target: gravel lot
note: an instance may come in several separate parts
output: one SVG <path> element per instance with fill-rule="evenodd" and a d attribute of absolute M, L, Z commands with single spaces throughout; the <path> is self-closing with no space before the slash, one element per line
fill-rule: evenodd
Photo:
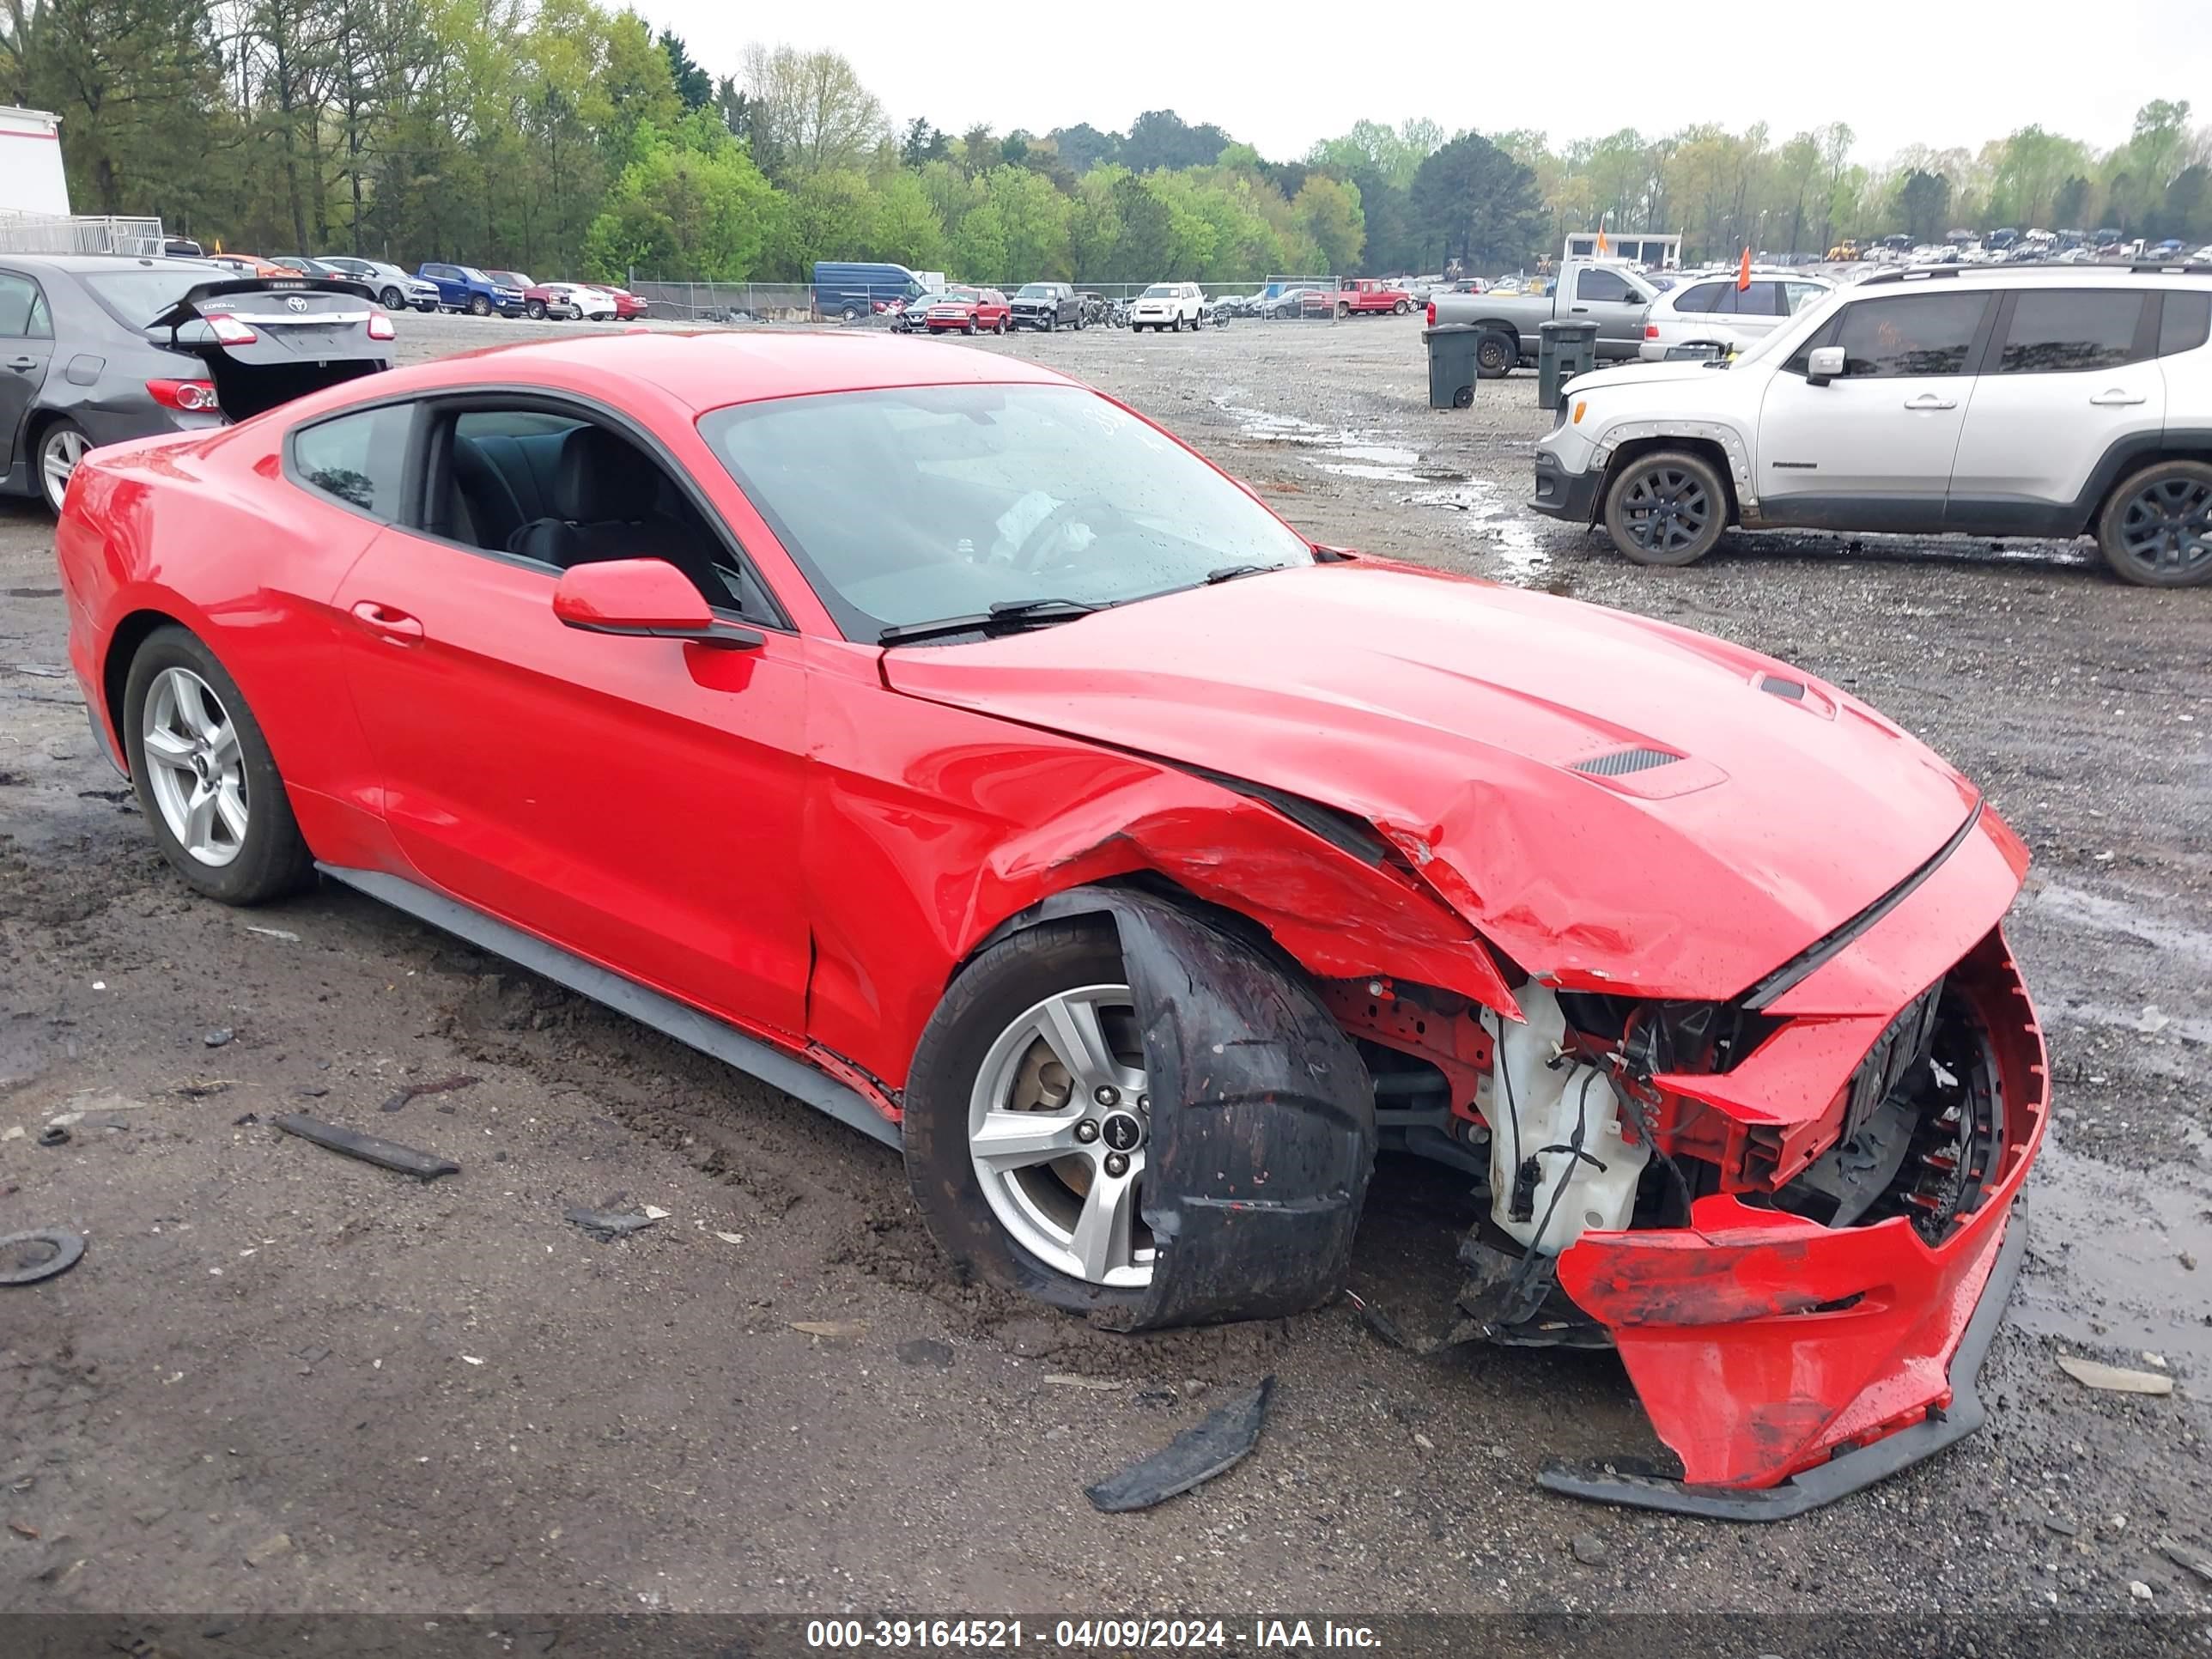
<path fill-rule="evenodd" d="M 1749 1529 L 1574 1506 L 1531 1488 L 1540 1461 L 1646 1444 L 1625 1379 L 1610 1357 L 1462 1349 L 1425 1360 L 1381 1345 L 1344 1303 L 1287 1322 L 1126 1339 L 952 1281 L 919 1225 L 891 1153 L 650 1033 L 336 888 L 252 915 L 187 898 L 93 746 L 65 659 L 49 523 L 26 502 L 0 513 L 0 1231 L 59 1224 L 89 1236 L 84 1262 L 37 1289 L 0 1290 L 0 1607 L 34 1611 L 560 1610 L 1256 1611 L 2075 1611 L 2129 1621 L 2212 1609 L 2212 1589 L 2161 1551 L 2167 1540 L 2212 1557 L 2212 591 L 2163 594 L 2119 586 L 2078 545 L 1737 537 L 1686 571 L 1638 571 L 1593 537 L 1525 515 L 1534 376 L 1483 385 L 1472 410 L 1429 410 L 1418 318 L 1138 337 L 1101 331 L 976 343 L 1057 365 L 1153 415 L 1240 475 L 1316 538 L 1620 606 L 1706 629 L 1795 660 L 1871 700 L 1966 769 L 2038 854 L 2014 933 L 2053 1047 L 2059 1121 L 2029 1192 L 2034 1245 L 1985 1378 L 1990 1426 L 1934 1463 L 1795 1524 Z M 1441 1315 L 1465 1194 L 1432 1168 L 1385 1165 L 1371 1195 L 1354 1288 L 1414 1325 Z M 1079 1490 L 1268 1372 L 1280 1380 L 1261 1449 L 1234 1474 L 1148 1515 L 1099 1516 Z M 264 1121 L 308 1097 L 318 1114 L 453 1156 L 465 1173 L 425 1188 L 277 1135 Z M 2170 1398 L 2094 1395 L 2057 1370 L 2062 1351 L 2172 1370 Z M 550 325 L 409 318 L 403 356 L 539 335 Z M 671 1212 L 642 1235 L 600 1244 L 562 1219 L 565 1206 L 625 1201 Z M 475 1084 L 378 1112 L 403 1085 L 459 1077 Z M 59 1113 L 82 1113 L 65 1146 L 38 1145 Z M 866 1327 L 825 1339 L 792 1328 L 821 1320 Z"/>

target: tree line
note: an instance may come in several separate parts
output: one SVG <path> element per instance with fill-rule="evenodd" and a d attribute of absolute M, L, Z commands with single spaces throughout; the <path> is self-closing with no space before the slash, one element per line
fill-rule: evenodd
<path fill-rule="evenodd" d="M 1804 251 L 1897 229 L 1930 240 L 1952 224 L 2086 227 L 2212 240 L 2211 143 L 2182 102 L 2145 104 L 2128 141 L 2107 153 L 2030 126 L 1973 152 L 1914 149 L 1877 168 L 1856 161 L 1850 129 L 1833 125 L 1775 143 L 1763 126 L 1737 135 L 1711 125 L 1553 144 L 1541 132 L 1450 133 L 1433 121 L 1360 122 L 1294 161 L 1270 161 L 1219 127 L 1152 110 L 1117 133 L 1079 124 L 1044 133 L 941 131 L 922 117 L 896 123 L 841 54 L 754 45 L 730 66 L 702 66 L 678 36 L 592 0 L 0 0 L 0 97 L 62 115 L 64 158 L 77 211 L 161 216 L 171 231 L 263 252 L 351 251 L 411 264 L 425 258 L 604 277 L 804 281 L 816 258 L 880 258 L 986 281 L 1051 277 L 1113 282 L 1435 270 L 1454 258 L 1479 270 L 1523 266 L 1580 228 L 1686 232 L 1692 253 Z"/>

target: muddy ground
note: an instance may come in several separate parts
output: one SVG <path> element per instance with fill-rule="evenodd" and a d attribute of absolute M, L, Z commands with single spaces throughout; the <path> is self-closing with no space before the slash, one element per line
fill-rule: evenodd
<path fill-rule="evenodd" d="M 1670 618 L 1788 657 L 1872 700 L 1978 778 L 2039 859 L 2013 926 L 2051 1040 L 2059 1121 L 2030 1189 L 2034 1245 L 1987 1374 L 1988 1429 L 1933 1463 L 1794 1524 L 1755 1529 L 1575 1506 L 1531 1489 L 1540 1460 L 1649 1443 L 1610 1358 L 1461 1349 L 1426 1360 L 1382 1346 L 1343 1303 L 1285 1323 L 1123 1338 L 953 1282 L 915 1217 L 893 1153 L 650 1033 L 335 887 L 254 914 L 186 897 L 93 744 L 70 678 L 47 520 L 26 502 L 0 511 L 0 1227 L 65 1224 L 91 1241 L 78 1268 L 36 1289 L 0 1290 L 0 1607 L 29 1610 L 2079 1610 L 2129 1619 L 2212 1608 L 2212 1590 L 2161 1551 L 2168 1540 L 2212 1556 L 2212 591 L 2155 594 L 2106 580 L 2087 547 L 1738 537 L 1687 571 L 1638 571 L 1588 535 L 1525 515 L 1528 444 L 1545 427 L 1529 375 L 1485 386 L 1470 411 L 1429 410 L 1417 319 L 1139 337 L 1098 331 L 980 343 L 1064 367 L 1154 415 L 1250 482 L 1314 536 Z M 1441 1312 L 1465 1194 L 1432 1168 L 1385 1164 L 1358 1243 L 1354 1288 L 1411 1324 Z M 1267 1373 L 1281 1379 L 1261 1449 L 1231 1475 L 1148 1515 L 1100 1516 L 1079 1490 Z M 319 1114 L 454 1156 L 465 1172 L 425 1188 L 278 1135 L 266 1119 L 306 1104 Z M 2172 1372 L 2170 1398 L 2094 1395 L 2057 1370 L 2061 1352 Z M 562 1220 L 568 1205 L 628 1202 L 670 1212 L 647 1232 L 602 1244 Z M 411 356 L 536 332 L 528 324 L 410 319 Z M 380 1112 L 406 1083 L 477 1080 Z M 75 1113 L 66 1145 L 38 1144 L 50 1118 Z M 826 1339 L 793 1328 L 823 1320 L 866 1328 Z"/>

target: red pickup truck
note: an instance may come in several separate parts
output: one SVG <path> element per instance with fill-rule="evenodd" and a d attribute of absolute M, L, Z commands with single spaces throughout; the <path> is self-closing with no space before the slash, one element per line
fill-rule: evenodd
<path fill-rule="evenodd" d="M 1411 293 L 1386 279 L 1356 279 L 1347 282 L 1336 295 L 1336 314 L 1340 319 L 1356 314 L 1385 313 L 1404 315 L 1414 307 Z"/>

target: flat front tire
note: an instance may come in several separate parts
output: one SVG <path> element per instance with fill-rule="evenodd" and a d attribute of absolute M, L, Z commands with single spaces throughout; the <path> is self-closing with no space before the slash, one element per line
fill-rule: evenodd
<path fill-rule="evenodd" d="M 2177 459 L 2157 462 L 2124 480 L 2098 518 L 2097 540 L 2109 567 L 2122 579 L 2138 585 L 2162 587 L 2195 586 L 2212 580 L 2212 466 L 2200 462 Z"/>
<path fill-rule="evenodd" d="M 131 663 L 120 723 L 135 791 L 164 858 L 195 890 L 229 904 L 252 905 L 280 896 L 313 880 L 313 860 L 294 817 L 281 775 L 260 728 L 238 686 L 211 651 L 184 627 L 161 627 L 143 643 Z"/>
<path fill-rule="evenodd" d="M 955 980 L 918 1045 L 905 1097 L 904 1148 L 910 1183 L 934 1237 L 963 1270 L 1066 1309 L 1139 1304 L 1150 1282 L 1157 1253 L 1140 1212 L 1151 1103 L 1133 1000 L 1112 928 L 1091 921 L 1051 921 L 1010 936 L 983 951 Z"/>
<path fill-rule="evenodd" d="M 1699 456 L 1686 452 L 1659 451 L 1640 455 L 1620 467 L 1607 491 L 1604 515 L 1607 530 L 1616 549 L 1633 562 L 1644 565 L 1676 567 L 1691 563 L 1711 550 L 1725 528 L 1727 515 L 1726 489 L 1715 469 Z"/>

